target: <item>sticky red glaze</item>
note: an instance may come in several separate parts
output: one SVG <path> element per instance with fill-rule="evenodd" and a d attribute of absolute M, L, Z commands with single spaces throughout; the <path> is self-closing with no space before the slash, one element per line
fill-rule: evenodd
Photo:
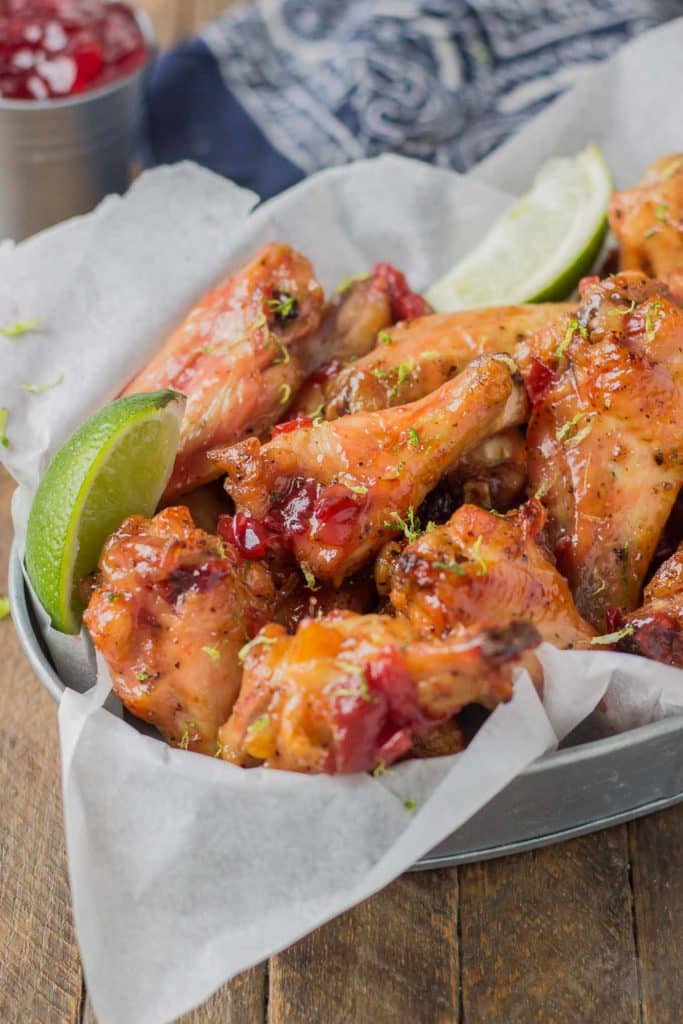
<path fill-rule="evenodd" d="M 273 437 L 275 435 L 289 433 L 301 428 L 310 427 L 313 422 L 312 418 L 305 416 L 297 416 L 296 418 L 275 425 L 272 430 Z"/>
<path fill-rule="evenodd" d="M 624 626 L 624 615 L 621 609 L 615 606 L 608 606 L 605 612 L 605 619 L 608 633 L 619 631 Z"/>
<path fill-rule="evenodd" d="M 41 100 L 66 97 L 94 89 L 129 75 L 146 62 L 148 50 L 132 10 L 127 4 L 102 0 L 0 0 L 0 96 L 9 99 Z"/>
<path fill-rule="evenodd" d="M 392 318 L 396 321 L 407 320 L 426 315 L 432 312 L 431 307 L 423 297 L 410 289 L 404 274 L 392 265 L 385 262 L 379 262 L 373 267 L 372 276 L 379 281 L 385 283 L 388 289 L 392 308 Z"/>
<path fill-rule="evenodd" d="M 545 363 L 533 355 L 530 360 L 530 367 L 525 377 L 524 383 L 530 401 L 533 405 L 542 400 L 549 387 L 554 383 L 556 379 L 553 370 Z"/>
<path fill-rule="evenodd" d="M 293 479 L 283 483 L 282 487 L 271 495 L 271 507 L 263 521 L 267 531 L 285 538 L 307 532 L 320 543 L 334 547 L 342 547 L 353 534 L 354 524 L 364 508 L 365 502 L 362 496 L 357 496 L 342 484 L 323 486 L 312 480 Z"/>
<path fill-rule="evenodd" d="M 356 694 L 348 694 L 336 698 L 333 725 L 335 736 L 334 764 L 326 767 L 328 771 L 344 772 L 373 770 L 381 761 L 387 766 L 408 753 L 417 737 L 423 736 L 435 723 L 424 716 L 417 702 L 416 691 L 399 652 L 394 648 L 386 647 L 365 665 L 363 676 L 366 686 Z"/>
<path fill-rule="evenodd" d="M 339 360 L 335 359 L 327 362 L 307 377 L 304 383 L 304 388 L 310 385 L 322 385 L 341 370 L 342 366 Z"/>
<path fill-rule="evenodd" d="M 268 550 L 269 532 L 263 523 L 247 513 L 238 512 L 233 516 L 226 515 L 219 517 L 217 531 L 219 536 L 236 546 L 242 556 L 247 559 L 259 559 L 265 557 Z"/>
<path fill-rule="evenodd" d="M 584 277 L 580 280 L 578 285 L 579 295 L 583 298 L 586 291 L 587 291 L 595 285 L 599 283 L 600 279 L 599 275 L 589 275 Z"/>

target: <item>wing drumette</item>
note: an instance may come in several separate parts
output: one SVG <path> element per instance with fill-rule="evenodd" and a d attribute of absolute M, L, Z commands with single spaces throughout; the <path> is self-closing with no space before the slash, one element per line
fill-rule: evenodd
<path fill-rule="evenodd" d="M 520 623 L 505 630 L 492 630 L 437 642 L 421 642 L 407 621 L 386 616 L 338 612 L 321 619 L 304 619 L 293 638 L 277 625 L 266 626 L 249 646 L 240 696 L 219 737 L 222 758 L 245 766 L 264 762 L 269 767 L 305 772 L 339 773 L 372 770 L 407 754 L 416 742 L 472 701 L 491 708 L 512 695 L 512 670 L 524 653 L 540 641 L 533 627 Z"/>
<path fill-rule="evenodd" d="M 618 645 L 623 650 L 674 666 L 683 668 L 683 547 L 661 565 L 644 591 L 644 604 L 626 617 L 621 639 Z"/>
<path fill-rule="evenodd" d="M 242 671 L 237 652 L 268 618 L 274 595 L 272 582 L 264 565 L 243 560 L 231 546 L 195 527 L 187 510 L 181 507 L 165 509 L 149 521 L 140 516 L 130 516 L 108 540 L 101 556 L 99 582 L 92 595 L 84 619 L 95 644 L 107 660 L 116 693 L 132 713 L 157 727 L 171 744 L 214 755 L 218 728 L 229 714 L 239 688 Z"/>
<path fill-rule="evenodd" d="M 378 410 L 415 401 L 435 390 L 479 356 L 497 353 L 512 353 L 517 345 L 543 326 L 557 319 L 560 314 L 575 309 L 573 304 L 541 304 L 525 306 L 514 306 L 426 316 L 383 332 L 374 350 L 330 378 L 324 386 L 325 415 L 329 420 L 348 414 Z"/>
<path fill-rule="evenodd" d="M 390 600 L 398 613 L 407 616 L 418 635 L 440 637 L 463 628 L 505 626 L 520 620 L 532 623 L 543 639 L 561 648 L 568 648 L 587 641 L 596 633 L 576 610 L 568 585 L 553 564 L 541 541 L 545 512 L 539 502 L 532 500 L 519 510 L 502 517 L 473 505 L 462 505 L 446 524 L 424 534 L 405 548 L 395 562 Z"/>
<path fill-rule="evenodd" d="M 683 479 L 683 405 L 683 311 L 673 304 L 662 286 L 632 272 L 585 284 L 577 317 L 566 318 L 534 339 L 535 356 L 520 361 L 534 404 L 527 434 L 530 490 L 541 496 L 550 513 L 551 538 L 560 569 L 569 580 L 579 610 L 601 633 L 610 628 L 609 611 L 613 606 L 627 613 L 638 605 L 642 583 Z"/>
<path fill-rule="evenodd" d="M 665 282 L 678 302 L 683 303 L 683 153 L 661 158 L 649 167 L 639 185 L 635 188 L 614 193 L 610 203 L 609 214 L 610 227 L 620 242 L 619 265 L 620 270 L 640 270 Z"/>
<path fill-rule="evenodd" d="M 229 444 L 250 433 L 261 434 L 282 416 L 304 376 L 296 354 L 298 345 L 318 326 L 324 297 L 308 260 L 288 246 L 272 243 L 264 247 L 252 261 L 205 296 L 147 366 L 127 387 L 126 394 L 171 388 L 184 393 L 187 401 L 175 465 L 165 496 L 167 500 L 218 477 L 216 465 L 205 457 L 207 450 L 221 444 Z"/>
<path fill-rule="evenodd" d="M 235 501 L 239 516 L 247 516 L 254 529 L 288 547 L 307 573 L 336 585 L 366 562 L 411 515 L 446 470 L 465 451 L 492 434 L 525 420 L 526 400 L 509 356 L 477 360 L 455 379 L 422 400 L 400 408 L 324 422 L 282 430 L 263 446 L 254 438 L 214 454 L 218 465 L 227 474 L 226 489 Z"/>

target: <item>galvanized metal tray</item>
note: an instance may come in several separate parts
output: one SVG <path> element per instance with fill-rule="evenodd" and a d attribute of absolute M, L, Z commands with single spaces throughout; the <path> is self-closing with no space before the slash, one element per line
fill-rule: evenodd
<path fill-rule="evenodd" d="M 548 845 L 629 820 L 683 801 L 683 717 L 668 719 L 618 735 L 568 746 L 537 761 L 464 825 L 414 865 L 417 870 L 479 861 Z M 9 583 L 13 618 L 20 641 L 34 672 L 57 702 L 65 687 L 40 636 L 18 555 L 11 553 Z"/>

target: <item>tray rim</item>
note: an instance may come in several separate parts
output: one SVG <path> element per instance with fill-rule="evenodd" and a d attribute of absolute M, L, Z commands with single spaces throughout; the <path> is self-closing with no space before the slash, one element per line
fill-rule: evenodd
<path fill-rule="evenodd" d="M 15 539 L 11 545 L 8 577 L 12 618 L 23 650 L 36 676 L 58 704 L 66 687 L 40 645 L 33 626 L 29 604 L 30 600 Z M 683 716 L 673 716 L 611 736 L 596 739 L 571 747 L 549 752 L 527 767 L 520 777 L 559 767 L 568 762 L 572 764 L 602 756 L 670 734 L 679 732 L 683 735 Z M 683 792 L 679 796 L 683 801 Z"/>

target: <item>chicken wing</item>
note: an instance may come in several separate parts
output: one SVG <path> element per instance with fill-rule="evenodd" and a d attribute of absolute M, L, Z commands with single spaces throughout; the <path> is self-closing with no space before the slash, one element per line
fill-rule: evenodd
<path fill-rule="evenodd" d="M 314 416 L 324 405 L 327 382 L 345 366 L 369 352 L 377 342 L 377 336 L 386 337 L 384 329 L 401 320 L 432 312 L 425 300 L 410 289 L 404 276 L 388 263 L 378 263 L 367 277 L 351 280 L 329 305 L 319 329 L 305 342 L 302 360 L 309 374 L 299 395 L 295 408 L 295 415 Z"/>
<path fill-rule="evenodd" d="M 505 307 L 427 316 L 382 332 L 377 347 L 367 355 L 329 378 L 323 389 L 326 418 L 331 420 L 344 415 L 378 410 L 414 401 L 435 390 L 479 356 L 505 352 L 511 354 L 519 343 L 544 325 L 557 319 L 560 314 L 575 308 L 573 304 L 548 304 Z"/>
<path fill-rule="evenodd" d="M 640 588 L 683 480 L 683 311 L 673 304 L 662 285 L 633 272 L 587 282 L 582 292 L 582 302 L 576 317 L 566 317 L 533 340 L 537 355 L 519 360 L 534 405 L 527 433 L 530 491 L 540 496 L 550 513 L 551 537 L 560 570 L 569 579 L 579 611 L 603 634 L 609 627 L 608 610 L 615 607 L 627 613 L 639 604 Z"/>
<path fill-rule="evenodd" d="M 678 551 L 662 564 L 645 589 L 643 606 L 626 616 L 621 638 L 618 644 L 620 649 L 683 669 L 683 546 Z"/>
<path fill-rule="evenodd" d="M 391 535 L 400 530 L 445 471 L 465 451 L 488 436 L 524 420 L 527 409 L 525 396 L 509 356 L 481 359 L 471 364 L 462 374 L 422 400 L 400 408 L 303 426 L 277 433 L 269 443 L 262 445 L 254 438 L 213 454 L 220 469 L 227 474 L 226 489 L 236 503 L 239 516 L 248 516 L 253 529 L 289 549 L 308 574 L 337 586 L 367 561 Z"/>
<path fill-rule="evenodd" d="M 481 628 L 503 627 L 520 620 L 532 623 L 543 639 L 561 648 L 569 648 L 588 641 L 596 633 L 577 611 L 567 583 L 554 566 L 540 539 L 546 513 L 538 501 L 534 500 L 503 518 L 474 505 L 464 505 L 454 513 L 448 523 L 424 534 L 406 547 L 395 562 L 390 600 L 397 612 L 407 617 L 419 636 L 443 638 L 455 630 L 477 626 Z"/>
<path fill-rule="evenodd" d="M 639 185 L 635 188 L 614 193 L 609 206 L 609 220 L 612 231 L 620 242 L 619 270 L 640 270 L 665 282 L 678 302 L 683 304 L 683 153 L 661 158 L 649 167 Z"/>
<path fill-rule="evenodd" d="M 248 264 L 205 296 L 142 372 L 127 386 L 126 394 L 170 387 L 186 395 L 187 401 L 175 466 L 164 497 L 169 500 L 219 476 L 216 465 L 206 458 L 207 449 L 235 442 L 247 434 L 261 434 L 283 415 L 304 378 L 297 356 L 297 347 L 319 325 L 324 295 L 308 260 L 287 245 L 268 244 Z"/>
<path fill-rule="evenodd" d="M 519 622 L 506 630 L 491 630 L 437 642 L 421 642 L 407 621 L 380 615 L 359 616 L 349 612 L 338 612 L 321 619 L 304 619 L 293 638 L 276 625 L 265 626 L 252 643 L 246 661 L 242 688 L 232 714 L 218 734 L 222 758 L 244 766 L 262 763 L 269 767 L 304 772 L 341 773 L 374 770 L 407 755 L 414 743 L 474 701 L 491 708 L 512 695 L 512 670 L 522 654 L 540 642 L 534 627 Z"/>
<path fill-rule="evenodd" d="M 242 560 L 234 548 L 195 528 L 187 509 L 181 507 L 165 509 L 150 520 L 137 516 L 129 517 L 108 540 L 101 557 L 99 581 L 83 618 L 94 642 L 107 661 L 116 693 L 129 711 L 157 727 L 170 744 L 214 755 L 219 726 L 227 719 L 238 691 L 242 672 L 238 651 L 268 619 L 274 595 L 273 584 L 264 565 Z"/>

